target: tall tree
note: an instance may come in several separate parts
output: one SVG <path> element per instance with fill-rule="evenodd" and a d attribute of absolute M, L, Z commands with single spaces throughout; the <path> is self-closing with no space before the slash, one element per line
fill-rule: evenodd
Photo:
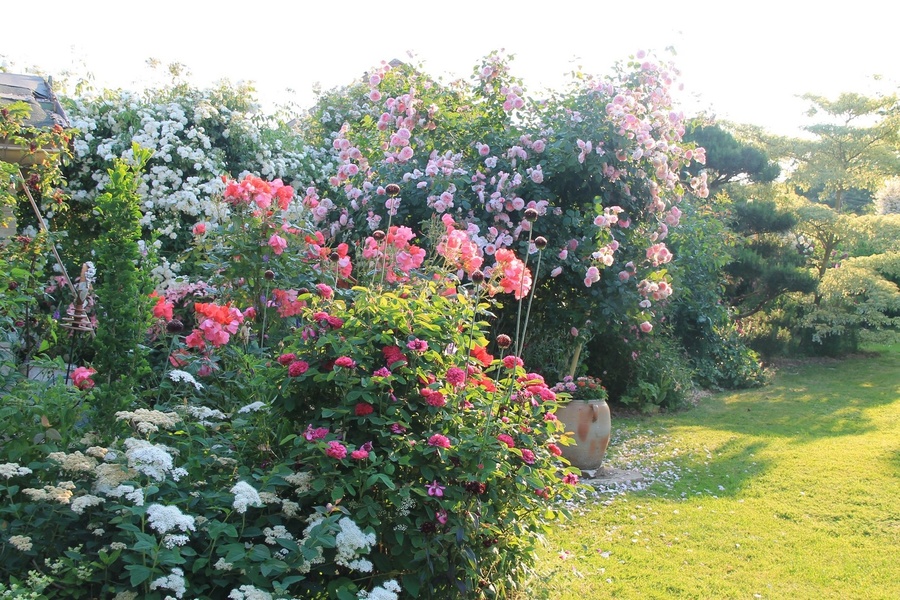
<path fill-rule="evenodd" d="M 886 178 L 900 174 L 900 104 L 896 95 L 869 97 L 854 93 L 843 93 L 835 100 L 812 94 L 801 96 L 812 104 L 807 114 L 812 117 L 821 115 L 824 122 L 804 127 L 815 138 L 808 141 L 796 141 L 792 154 L 797 163 L 797 168 L 790 179 L 804 190 L 821 189 L 820 199 L 833 198 L 831 204 L 837 213 L 843 212 L 846 192 L 854 188 L 876 192 Z"/>
<path fill-rule="evenodd" d="M 754 190 L 746 190 L 747 194 L 739 194 L 745 190 L 735 190 L 729 226 L 739 239 L 731 261 L 725 268 L 727 280 L 725 295 L 731 305 L 735 310 L 734 319 L 743 319 L 765 309 L 773 300 L 789 292 L 809 293 L 815 290 L 817 280 L 806 267 L 807 260 L 806 249 L 793 243 L 788 235 L 797 224 L 799 218 L 795 214 L 779 206 L 775 197 L 765 197 L 778 193 L 763 186 L 754 186 Z"/>

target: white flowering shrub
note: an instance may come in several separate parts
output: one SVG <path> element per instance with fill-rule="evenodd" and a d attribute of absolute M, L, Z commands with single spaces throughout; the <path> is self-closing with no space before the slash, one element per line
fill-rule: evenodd
<path fill-rule="evenodd" d="M 171 380 L 184 397 L 177 411 L 140 409 L 117 413 L 119 437 L 101 440 L 90 433 L 76 440 L 67 438 L 66 449 L 32 454 L 29 468 L 17 462 L 0 462 L 0 597 L 67 598 L 169 598 L 286 599 L 295 597 L 290 591 L 314 569 L 340 568 L 344 572 L 370 576 L 373 564 L 366 558 L 377 542 L 373 533 L 364 531 L 341 509 L 331 506 L 315 511 L 300 508 L 298 496 L 310 491 L 309 482 L 297 477 L 289 462 L 272 463 L 268 448 L 275 425 L 267 407 L 251 403 L 228 414 L 202 405 L 189 391 L 197 391 L 181 373 Z M 400 586 L 392 580 L 374 579 L 371 586 L 352 586 L 352 597 L 395 598 Z M 264 469 L 250 467 L 270 461 Z M 29 573 L 36 561 L 42 568 Z M 325 592 L 324 587 L 303 588 Z"/>
<path fill-rule="evenodd" d="M 142 224 L 149 239 L 156 239 L 165 259 L 174 262 L 168 252 L 185 248 L 190 235 L 190 226 L 198 222 L 217 223 L 228 219 L 229 212 L 213 199 L 225 188 L 221 176 L 228 174 L 235 176 L 247 171 L 258 173 L 266 180 L 282 179 L 288 184 L 305 188 L 325 179 L 332 170 L 329 154 L 305 144 L 288 125 L 262 114 L 249 87 L 222 84 L 215 88 L 202 90 L 179 85 L 140 94 L 119 90 L 107 90 L 98 95 L 65 99 L 67 113 L 80 134 L 73 141 L 74 159 L 66 170 L 72 202 L 72 215 L 61 216 L 60 228 L 69 229 L 71 244 L 83 244 L 92 234 L 91 210 L 98 194 L 102 193 L 109 181 L 108 169 L 116 158 L 132 159 L 132 142 L 154 153 L 143 174 L 139 192 L 142 196 Z M 176 262 L 165 267 L 178 271 Z"/>

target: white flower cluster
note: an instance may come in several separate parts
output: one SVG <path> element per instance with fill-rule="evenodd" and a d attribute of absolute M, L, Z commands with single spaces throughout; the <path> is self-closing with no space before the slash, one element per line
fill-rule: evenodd
<path fill-rule="evenodd" d="M 170 430 L 176 427 L 180 419 L 177 413 L 172 412 L 166 413 L 159 411 L 140 408 L 134 411 L 120 411 L 115 414 L 116 420 L 129 420 L 141 434 L 156 433 L 160 427 L 164 429 Z"/>
<path fill-rule="evenodd" d="M 127 438 L 124 443 L 129 467 L 157 481 L 163 481 L 168 473 L 173 471 L 173 459 L 168 450 L 165 446 L 151 443 L 147 441 L 134 438 Z"/>
<path fill-rule="evenodd" d="M 158 504 L 152 504 L 147 509 L 148 522 L 151 528 L 163 534 L 169 533 L 171 531 L 178 530 L 182 532 L 195 531 L 195 517 L 183 514 L 177 506 L 166 506 Z"/>
<path fill-rule="evenodd" d="M 259 507 L 263 504 L 257 490 L 247 482 L 240 481 L 231 488 L 230 492 L 235 495 L 233 506 L 239 513 L 245 513 L 248 507 L 253 506 Z"/>
<path fill-rule="evenodd" d="M 242 585 L 240 588 L 232 590 L 229 594 L 228 598 L 234 600 L 273 600 L 273 596 L 269 593 L 259 589 L 251 585 Z"/>
<path fill-rule="evenodd" d="M 271 545 L 275 545 L 278 539 L 293 540 L 293 537 L 282 524 L 277 526 L 264 528 L 263 532 L 265 536 L 265 543 Z"/>
<path fill-rule="evenodd" d="M 303 494 L 311 489 L 312 476 L 311 473 L 304 471 L 293 473 L 284 476 L 284 480 L 295 487 L 296 493 Z"/>
<path fill-rule="evenodd" d="M 80 450 L 70 454 L 63 452 L 53 452 L 48 455 L 49 459 L 60 464 L 61 467 L 64 471 L 76 473 L 81 472 L 92 472 L 97 466 L 97 461 L 93 457 L 85 456 Z"/>
<path fill-rule="evenodd" d="M 222 174 L 246 169 L 268 179 L 279 178 L 299 189 L 313 185 L 333 171 L 329 152 L 307 146 L 295 132 L 261 116 L 247 89 L 222 87 L 216 89 L 175 91 L 167 88 L 140 98 L 129 92 L 107 92 L 100 98 L 75 98 L 68 110 L 70 120 L 82 135 L 74 141 L 77 176 L 70 177 L 69 186 L 73 200 L 90 205 L 108 183 L 107 167 L 114 158 L 133 160 L 132 141 L 154 152 L 146 168 L 138 191 L 142 198 L 143 225 L 165 240 L 176 240 L 185 235 L 183 223 L 201 220 L 214 224 L 228 218 L 216 198 L 223 189 Z M 296 201 L 289 212 L 301 213 L 303 203 Z"/>
<path fill-rule="evenodd" d="M 61 504 L 69 504 L 76 486 L 72 481 L 64 481 L 55 486 L 51 485 L 47 485 L 40 489 L 32 488 L 26 488 L 21 491 L 35 501 L 50 501 L 57 502 Z"/>
<path fill-rule="evenodd" d="M 31 537 L 26 536 L 14 535 L 9 538 L 9 543 L 15 548 L 20 551 L 25 552 L 30 551 L 33 546 Z"/>
<path fill-rule="evenodd" d="M 99 505 L 105 502 L 105 500 L 98 496 L 88 494 L 83 496 L 80 496 L 72 501 L 70 506 L 71 510 L 77 514 L 83 514 L 84 510 L 90 507 Z"/>
<path fill-rule="evenodd" d="M 257 401 L 250 404 L 246 405 L 242 407 L 238 410 L 238 414 L 244 414 L 249 413 L 256 412 L 266 407 L 265 402 Z"/>
<path fill-rule="evenodd" d="M 183 570 L 179 568 L 174 568 L 169 576 L 160 577 L 150 582 L 150 590 L 162 589 L 166 589 L 175 593 L 176 598 L 182 598 L 187 590 Z"/>
<path fill-rule="evenodd" d="M 371 600 L 397 600 L 401 587 L 395 580 L 388 580 L 381 585 L 374 588 L 370 591 L 361 590 L 359 593 L 357 598 Z"/>
<path fill-rule="evenodd" d="M 168 534 L 164 537 L 163 542 L 164 546 L 168 549 L 172 549 L 177 546 L 183 546 L 189 541 L 189 537 L 187 535 L 179 534 Z"/>
<path fill-rule="evenodd" d="M 5 479 L 9 479 L 14 476 L 18 476 L 31 474 L 32 470 L 26 467 L 22 467 L 17 463 L 4 463 L 0 465 L 0 477 L 4 477 Z"/>
<path fill-rule="evenodd" d="M 168 376 L 171 380 L 177 382 L 185 382 L 194 386 L 197 391 L 203 390 L 203 384 L 197 381 L 192 374 L 182 370 L 174 369 L 169 372 Z"/>
<path fill-rule="evenodd" d="M 220 424 L 223 421 L 227 419 L 227 415 L 218 410 L 209 408 L 204 406 L 188 406 L 185 411 L 201 425 L 206 426 L 212 426 Z"/>
<path fill-rule="evenodd" d="M 361 531 L 357 524 L 348 517 L 343 517 L 338 523 L 340 529 L 335 538 L 337 554 L 335 562 L 339 565 L 363 572 L 371 572 L 373 566 L 371 562 L 366 559 L 357 559 L 357 554 L 367 554 L 376 542 L 376 538 L 373 533 L 365 534 Z"/>

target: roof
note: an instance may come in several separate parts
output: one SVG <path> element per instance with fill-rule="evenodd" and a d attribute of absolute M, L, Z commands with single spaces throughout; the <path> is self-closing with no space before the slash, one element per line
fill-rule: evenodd
<path fill-rule="evenodd" d="M 58 125 L 65 127 L 71 126 L 48 81 L 41 76 L 7 73 L 0 73 L 0 107 L 19 101 L 24 101 L 31 106 L 31 115 L 24 125 L 40 128 Z"/>

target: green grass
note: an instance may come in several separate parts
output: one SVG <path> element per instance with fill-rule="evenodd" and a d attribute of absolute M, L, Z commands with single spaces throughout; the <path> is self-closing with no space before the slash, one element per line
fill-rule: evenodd
<path fill-rule="evenodd" d="M 878 348 L 878 355 L 783 366 L 767 388 L 709 396 L 689 411 L 643 419 L 614 419 L 614 436 L 607 465 L 638 469 L 648 475 L 649 484 L 642 490 L 598 493 L 577 508 L 575 518 L 551 532 L 541 557 L 533 597 L 588 600 L 596 598 L 858 598 L 863 599 L 900 598 L 900 346 Z"/>

